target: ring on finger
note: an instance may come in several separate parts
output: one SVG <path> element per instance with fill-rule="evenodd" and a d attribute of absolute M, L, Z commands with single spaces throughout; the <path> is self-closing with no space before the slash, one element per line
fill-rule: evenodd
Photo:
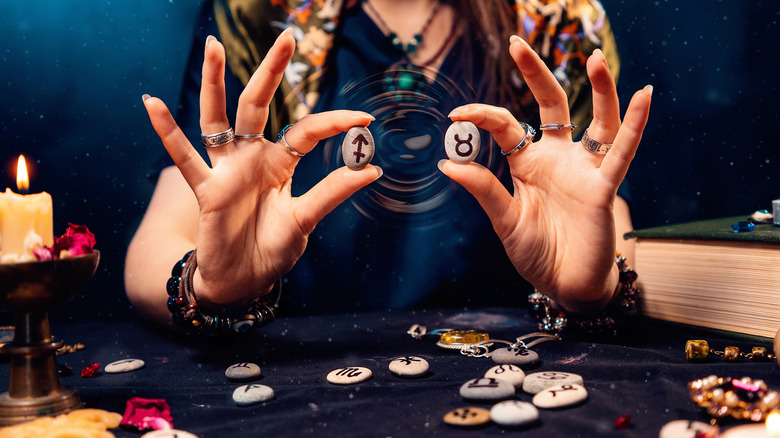
<path fill-rule="evenodd" d="M 524 122 L 519 122 L 521 126 L 525 131 L 525 135 L 523 139 L 512 149 L 505 152 L 501 151 L 502 156 L 508 156 L 523 149 L 533 142 L 536 132 L 534 128 Z"/>
<path fill-rule="evenodd" d="M 303 157 L 306 153 L 301 153 L 291 146 L 289 144 L 286 139 L 285 135 L 287 130 L 294 125 L 288 124 L 282 130 L 277 137 L 277 143 L 281 142 L 283 147 L 291 154 L 299 158 Z"/>
<path fill-rule="evenodd" d="M 576 124 L 572 123 L 563 124 L 555 123 L 549 123 L 545 124 L 541 124 L 539 129 L 543 131 L 548 130 L 560 130 L 564 128 L 568 128 L 572 131 L 576 128 Z"/>
<path fill-rule="evenodd" d="M 592 153 L 599 155 L 606 155 L 612 147 L 612 144 L 604 143 L 598 141 L 594 139 L 588 134 L 588 130 L 586 129 L 582 137 L 581 142 L 585 149 Z"/>
<path fill-rule="evenodd" d="M 218 133 L 212 134 L 201 134 L 201 141 L 204 147 L 209 148 L 218 147 L 223 146 L 235 140 L 235 135 L 232 127 L 224 131 Z"/>
<path fill-rule="evenodd" d="M 235 134 L 234 137 L 240 139 L 262 139 L 264 138 L 264 134 Z"/>

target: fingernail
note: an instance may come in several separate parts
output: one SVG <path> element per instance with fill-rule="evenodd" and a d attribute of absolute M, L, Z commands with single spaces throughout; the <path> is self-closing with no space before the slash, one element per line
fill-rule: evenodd
<path fill-rule="evenodd" d="M 441 159 L 437 164 L 437 168 L 438 166 L 439 170 L 443 172 L 443 167 L 448 160 L 446 159 Z"/>
<path fill-rule="evenodd" d="M 524 41 L 520 37 L 516 35 L 511 35 L 509 39 L 510 45 L 515 42 L 518 41 L 522 43 Z"/>
<path fill-rule="evenodd" d="M 143 102 L 147 101 L 147 100 L 152 97 L 148 94 L 143 94 L 142 97 Z"/>
<path fill-rule="evenodd" d="M 377 179 L 381 178 L 383 175 L 383 169 L 381 167 L 377 166 L 374 167 L 377 169 Z"/>
<path fill-rule="evenodd" d="M 648 91 L 651 97 L 652 97 L 653 90 L 653 86 L 648 84 L 644 88 L 644 90 Z"/>
<path fill-rule="evenodd" d="M 457 107 L 450 112 L 447 117 L 450 118 L 456 117 L 461 115 L 467 112 L 467 108 L 463 107 Z"/>
<path fill-rule="evenodd" d="M 292 27 L 288 27 L 281 33 L 277 39 L 277 40 L 280 39 L 286 35 L 291 34 L 293 31 Z"/>
<path fill-rule="evenodd" d="M 212 35 L 208 35 L 207 39 L 206 40 L 206 46 L 208 46 L 212 41 L 216 41 L 216 38 Z"/>
<path fill-rule="evenodd" d="M 372 121 L 376 120 L 374 119 L 376 118 L 372 115 L 368 113 L 361 111 L 353 111 L 351 114 L 356 117 L 367 118 Z"/>

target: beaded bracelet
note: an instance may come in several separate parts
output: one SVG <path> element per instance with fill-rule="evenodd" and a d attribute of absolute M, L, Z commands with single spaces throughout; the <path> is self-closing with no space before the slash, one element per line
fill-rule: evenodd
<path fill-rule="evenodd" d="M 728 362 L 736 362 L 742 359 L 751 360 L 755 362 L 766 361 L 771 361 L 776 359 L 775 355 L 769 352 L 766 347 L 756 346 L 752 347 L 750 353 L 741 352 L 739 348 L 735 346 L 728 346 L 721 350 L 712 350 L 706 340 L 688 340 L 685 345 L 685 350 L 686 359 L 690 362 L 703 362 L 708 360 L 712 357 L 719 357 Z"/>
<path fill-rule="evenodd" d="M 196 249 L 186 253 L 181 260 L 174 265 L 166 289 L 169 296 L 167 306 L 172 315 L 173 323 L 189 333 L 204 336 L 247 335 L 259 327 L 265 326 L 274 320 L 281 294 L 281 281 L 275 299 L 271 299 L 266 296 L 254 299 L 241 317 L 235 317 L 225 310 L 213 315 L 203 313 L 199 306 L 193 290 L 193 278 L 197 266 Z"/>
<path fill-rule="evenodd" d="M 720 377 L 713 375 L 704 378 L 689 382 L 688 389 L 692 401 L 702 408 L 706 409 L 714 424 L 719 419 L 729 416 L 739 420 L 749 420 L 755 422 L 763 421 L 769 413 L 780 405 L 780 394 L 776 391 L 769 390 L 764 380 L 752 380 L 748 376 L 738 380 L 730 377 Z"/>
<path fill-rule="evenodd" d="M 588 332 L 596 332 L 610 330 L 616 325 L 615 317 L 632 311 L 636 305 L 639 293 L 634 284 L 638 276 L 631 268 L 627 266 L 625 257 L 617 253 L 615 259 L 620 272 L 618 290 L 615 297 L 601 314 L 595 317 L 587 318 L 568 316 L 564 313 L 552 308 L 551 299 L 537 290 L 528 296 L 532 311 L 537 316 L 539 330 L 550 332 L 560 332 L 573 325 Z"/>

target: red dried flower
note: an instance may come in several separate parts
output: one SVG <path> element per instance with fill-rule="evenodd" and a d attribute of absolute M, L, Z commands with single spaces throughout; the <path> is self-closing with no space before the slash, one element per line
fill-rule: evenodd
<path fill-rule="evenodd" d="M 75 257 L 80 255 L 92 253 L 96 242 L 95 236 L 86 226 L 80 225 L 76 225 L 69 223 L 68 228 L 62 236 L 55 238 L 54 244 L 50 249 L 49 247 L 37 248 L 34 250 L 34 254 L 38 260 L 42 261 L 60 258 Z"/>
<path fill-rule="evenodd" d="M 173 423 L 173 419 L 170 412 L 170 408 L 165 399 L 148 399 L 137 397 L 133 397 L 127 401 L 125 411 L 119 426 L 135 429 L 142 431 L 152 429 L 161 426 L 160 419 L 164 420 L 172 427 Z"/>
<path fill-rule="evenodd" d="M 100 365 L 100 363 L 92 363 L 84 368 L 81 372 L 81 377 L 84 378 L 89 378 L 94 377 L 97 375 Z"/>

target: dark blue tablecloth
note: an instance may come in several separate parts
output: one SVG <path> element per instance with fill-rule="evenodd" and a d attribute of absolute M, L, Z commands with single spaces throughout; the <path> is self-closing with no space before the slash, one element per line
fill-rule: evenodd
<path fill-rule="evenodd" d="M 575 408 L 542 411 L 538 423 L 518 431 L 490 425 L 473 430 L 456 429 L 443 423 L 442 415 L 455 408 L 474 404 L 459 397 L 459 388 L 464 381 L 483 375 L 494 363 L 489 358 L 472 358 L 436 347 L 433 339 L 415 340 L 405 333 L 412 323 L 423 324 L 429 328 L 485 326 L 493 338 L 509 340 L 535 330 L 534 322 L 525 311 L 488 309 L 480 311 L 417 311 L 282 318 L 251 337 L 234 343 L 197 342 L 131 322 L 112 323 L 88 322 L 54 324 L 54 335 L 69 344 L 83 343 L 87 349 L 58 357 L 58 362 L 73 367 L 74 375 L 62 378 L 64 386 L 76 388 L 86 406 L 123 413 L 128 397 L 163 398 L 170 404 L 175 427 L 190 431 L 203 438 L 217 437 L 298 436 L 337 437 L 492 436 L 518 432 L 531 437 L 578 436 L 657 437 L 660 428 L 669 421 L 680 419 L 708 421 L 706 414 L 689 400 L 686 382 L 712 374 L 764 379 L 772 389 L 780 387 L 780 370 L 776 362 L 755 363 L 748 361 L 729 363 L 717 360 L 702 364 L 687 363 L 682 350 L 687 338 L 707 339 L 718 350 L 729 344 L 745 349 L 757 344 L 712 333 L 697 333 L 686 328 L 637 319 L 616 337 L 569 336 L 560 341 L 546 342 L 533 347 L 543 361 L 534 371 L 564 371 L 582 374 L 590 399 Z M 253 382 L 271 386 L 275 392 L 274 400 L 250 407 L 237 407 L 230 396 L 240 384 L 226 380 L 225 369 L 236 362 L 259 363 L 263 376 Z M 417 379 L 402 379 L 390 373 L 388 363 L 401 354 L 423 356 L 431 365 L 431 375 Z M 352 386 L 336 386 L 325 381 L 329 371 L 346 366 L 364 366 L 374 371 L 372 380 Z M 142 358 L 147 364 L 142 370 L 120 374 L 102 373 L 102 365 L 124 358 Z M 92 362 L 101 362 L 101 373 L 93 378 L 80 378 L 79 371 Z M 629 430 L 615 430 L 614 423 L 619 416 L 629 414 L 633 423 Z M 9 363 L 0 364 L 0 381 L 8 382 Z M 139 437 L 139 432 L 115 429 L 117 437 Z M 516 399 L 531 401 L 529 394 L 517 393 Z"/>

